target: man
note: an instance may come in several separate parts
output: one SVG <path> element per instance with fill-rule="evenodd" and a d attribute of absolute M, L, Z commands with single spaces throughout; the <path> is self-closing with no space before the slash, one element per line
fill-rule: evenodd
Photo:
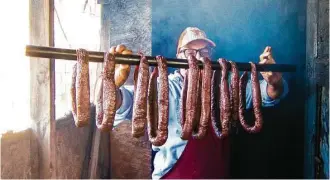
<path fill-rule="evenodd" d="M 169 75 L 169 115 L 168 138 L 165 144 L 159 147 L 153 146 L 152 148 L 156 153 L 154 160 L 154 170 L 152 174 L 152 179 L 167 178 L 173 179 L 190 178 L 197 178 L 201 179 L 212 178 L 228 178 L 229 154 L 229 145 L 226 139 L 222 140 L 218 140 L 211 128 L 209 128 L 206 137 L 201 140 L 182 140 L 180 137 L 182 131 L 180 121 L 180 93 L 182 88 L 183 76 L 186 70 L 180 69 Z M 186 59 L 189 55 L 193 55 L 200 60 L 204 57 L 211 57 L 212 48 L 216 47 L 215 43 L 207 38 L 205 32 L 195 27 L 188 27 L 182 33 L 179 39 L 177 49 L 177 58 Z M 288 92 L 288 87 L 286 82 L 282 77 L 281 73 L 269 72 L 262 73 L 264 79 L 260 81 L 262 103 L 263 107 L 276 105 L 281 99 L 285 97 Z M 133 90 L 123 87 L 119 87 L 117 93 L 118 100 L 116 104 L 117 110 L 115 120 L 115 126 L 123 120 L 132 119 L 133 99 Z M 274 64 L 275 62 L 270 51 L 270 47 L 266 47 L 265 51 L 260 56 L 260 64 Z M 251 81 L 248 82 L 246 94 L 246 107 L 251 109 L 252 105 Z M 127 51 L 126 46 L 120 45 L 110 49 L 110 53 L 119 54 Z"/>

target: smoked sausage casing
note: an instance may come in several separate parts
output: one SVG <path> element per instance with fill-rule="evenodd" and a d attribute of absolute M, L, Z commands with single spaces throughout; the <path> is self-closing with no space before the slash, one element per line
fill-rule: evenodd
<path fill-rule="evenodd" d="M 103 78 L 103 117 L 101 125 L 97 123 L 97 127 L 102 131 L 104 132 L 108 132 L 112 130 L 116 111 L 116 93 L 115 74 L 115 56 L 108 52 L 105 55 L 104 65 Z"/>
<path fill-rule="evenodd" d="M 181 121 L 181 127 L 184 127 L 185 122 L 186 108 L 187 88 L 188 90 L 188 77 L 189 69 L 185 74 L 183 78 L 183 86 L 181 92 L 181 98 L 180 107 L 181 119 L 180 117 Z"/>
<path fill-rule="evenodd" d="M 71 92 L 73 113 L 75 124 L 77 127 L 81 127 L 85 126 L 89 123 L 90 115 L 90 94 L 89 71 L 89 57 L 88 52 L 84 49 L 77 49 L 76 54 L 77 52 L 77 63 L 78 64 L 74 65 L 73 71 L 74 69 L 72 80 Z"/>
<path fill-rule="evenodd" d="M 147 113 L 148 131 L 149 141 L 152 136 L 153 138 L 157 136 L 158 115 L 158 107 L 157 88 L 157 80 L 159 72 L 158 71 L 158 67 L 155 67 L 151 75 L 149 80 L 148 95 Z"/>
<path fill-rule="evenodd" d="M 220 110 L 219 104 L 220 100 L 220 97 L 219 82 L 221 75 L 219 70 L 214 70 L 213 73 L 212 77 L 211 94 L 211 114 L 212 128 L 217 137 L 220 138 L 221 136 L 221 132 L 222 126 L 221 128 Z"/>
<path fill-rule="evenodd" d="M 201 74 L 202 74 L 202 80 L 201 95 L 201 116 L 199 123 L 198 131 L 196 134 L 192 134 L 195 139 L 201 139 L 206 135 L 209 122 L 211 118 L 211 88 L 212 72 L 212 68 L 210 59 L 206 58 L 203 58 L 204 67 Z"/>
<path fill-rule="evenodd" d="M 149 126 L 149 133 L 149 139 L 152 144 L 156 146 L 160 146 L 164 144 L 166 142 L 168 135 L 168 129 L 169 107 L 169 88 L 167 72 L 167 66 L 166 61 L 162 56 L 158 56 L 156 57 L 158 66 L 159 74 L 159 81 L 158 102 L 156 97 L 157 95 L 157 91 L 153 90 L 157 88 L 157 78 L 155 74 L 152 74 L 151 78 L 151 82 L 149 82 L 153 84 L 149 84 L 149 90 L 148 94 L 149 94 L 148 98 L 149 102 L 148 114 L 149 122 L 154 121 L 152 122 L 156 122 L 149 118 L 157 118 L 158 120 L 158 126 L 157 130 L 153 132 L 150 132 L 150 130 L 153 130 L 157 128 L 154 128 Z M 151 105 L 154 105 L 155 109 L 151 109 Z M 154 115 L 152 114 L 154 113 L 158 114 L 158 118 Z M 157 104 L 159 104 L 158 108 L 158 112 L 157 109 Z M 157 125 L 154 123 L 150 123 L 155 125 Z M 153 111 L 155 112 L 150 112 Z"/>
<path fill-rule="evenodd" d="M 250 62 L 251 66 L 251 73 L 252 93 L 252 98 L 254 114 L 255 118 L 255 122 L 254 126 L 249 126 L 245 120 L 244 118 L 245 102 L 245 97 L 247 81 L 247 72 L 244 72 L 244 73 L 240 79 L 240 99 L 239 116 L 242 127 L 248 132 L 251 133 L 255 133 L 260 132 L 261 129 L 263 124 L 263 120 L 261 110 L 261 102 L 262 104 L 261 97 L 260 84 L 258 78 L 256 67 L 254 63 Z"/>
<path fill-rule="evenodd" d="M 232 61 L 229 61 L 231 65 L 231 69 L 232 71 L 231 76 L 230 91 L 230 95 L 231 113 L 231 118 L 230 123 L 232 128 L 237 130 L 237 122 L 239 121 L 238 117 L 239 105 L 239 72 L 236 63 Z"/>
<path fill-rule="evenodd" d="M 182 129 L 181 139 L 186 140 L 187 140 L 191 137 L 193 128 L 193 124 L 196 119 L 196 114 L 197 98 L 198 96 L 197 91 L 198 91 L 196 87 L 198 86 L 199 67 L 197 65 L 197 59 L 193 56 L 189 56 L 188 59 L 189 70 L 188 71 L 188 80 L 187 97 L 186 101 L 185 120 L 184 125 Z"/>
<path fill-rule="evenodd" d="M 147 120 L 147 93 L 149 78 L 149 65 L 147 60 L 145 56 L 141 54 L 141 58 L 139 66 L 138 75 L 135 93 L 134 100 L 133 108 L 132 129 L 132 135 L 137 138 L 143 136 L 145 132 L 145 128 Z"/>
<path fill-rule="evenodd" d="M 228 77 L 228 70 L 227 61 L 224 59 L 220 58 L 218 61 L 221 67 L 222 76 L 221 74 L 220 92 L 221 90 L 220 97 L 220 116 L 222 123 L 222 130 L 221 137 L 225 137 L 228 136 L 229 132 L 229 122 L 231 115 L 230 102 L 229 87 L 227 79 Z"/>

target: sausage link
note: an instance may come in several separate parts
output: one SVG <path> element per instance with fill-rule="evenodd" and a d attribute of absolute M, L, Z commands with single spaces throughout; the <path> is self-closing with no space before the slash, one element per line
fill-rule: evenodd
<path fill-rule="evenodd" d="M 104 65 L 103 78 L 103 117 L 102 122 L 101 124 L 97 124 L 97 126 L 100 130 L 104 132 L 108 132 L 112 130 L 116 111 L 116 93 L 115 74 L 115 56 L 108 52 L 105 55 Z"/>
<path fill-rule="evenodd" d="M 158 115 L 158 108 L 157 89 L 157 83 L 158 71 L 158 67 L 155 67 L 151 75 L 149 80 L 148 95 L 147 100 L 148 98 L 147 111 L 147 117 L 148 127 L 148 131 L 149 141 L 151 137 L 153 138 L 157 136 Z"/>
<path fill-rule="evenodd" d="M 159 89 L 160 89 L 158 94 L 159 104 L 159 111 L 154 111 L 159 113 L 158 114 L 158 128 L 156 136 L 149 136 L 150 141 L 153 145 L 158 146 L 159 146 L 163 145 L 166 141 L 168 137 L 168 126 L 169 106 L 169 88 L 167 72 L 167 64 L 165 59 L 161 56 L 156 56 L 159 72 L 159 81 L 160 81 L 159 85 Z"/>
<path fill-rule="evenodd" d="M 261 95 L 260 84 L 258 78 L 258 74 L 256 69 L 256 65 L 252 62 L 250 62 L 251 66 L 251 73 L 252 89 L 253 107 L 255 119 L 255 124 L 254 128 L 251 129 L 251 132 L 255 133 L 260 132 L 261 129 L 263 124 L 263 121 L 261 109 L 261 102 L 262 104 Z"/>
<path fill-rule="evenodd" d="M 196 112 L 195 116 L 196 118 L 193 122 L 193 127 L 192 136 L 198 132 L 199 125 L 201 116 L 201 96 L 202 80 L 202 70 L 199 70 L 197 81 L 198 82 L 197 85 L 196 90 L 197 88 L 197 98 L 196 102 L 197 102 L 195 109 L 196 109 L 195 114 Z"/>
<path fill-rule="evenodd" d="M 239 118 L 240 122 L 244 129 L 248 126 L 244 118 L 244 114 L 246 106 L 246 88 L 248 80 L 248 74 L 246 70 L 241 76 L 239 82 Z"/>
<path fill-rule="evenodd" d="M 193 128 L 193 124 L 196 119 L 196 114 L 197 96 L 197 91 L 196 87 L 197 87 L 199 71 L 199 67 L 197 65 L 197 59 L 193 56 L 189 56 L 188 59 L 189 68 L 188 79 L 187 97 L 186 102 L 186 106 L 185 121 L 184 125 L 182 129 L 181 139 L 185 140 L 189 139 L 192 133 Z"/>
<path fill-rule="evenodd" d="M 229 122 L 231 114 L 230 103 L 229 87 L 227 79 L 228 77 L 227 65 L 227 61 L 226 60 L 221 58 L 218 62 L 219 62 L 220 65 L 222 70 L 221 69 L 222 74 L 221 77 L 220 92 L 221 90 L 220 99 L 220 104 L 221 108 L 220 113 L 220 117 L 222 120 L 222 132 L 221 137 L 225 137 L 228 136 L 229 132 Z"/>
<path fill-rule="evenodd" d="M 145 132 L 145 127 L 147 119 L 147 93 L 149 77 L 149 65 L 147 60 L 145 56 L 141 54 L 141 58 L 138 73 L 136 88 L 135 93 L 133 109 L 132 128 L 132 135 L 137 138 L 143 136 Z"/>
<path fill-rule="evenodd" d="M 235 128 L 237 127 L 238 116 L 239 100 L 239 74 L 236 63 L 232 61 L 228 61 L 230 62 L 232 71 L 231 78 L 230 90 L 231 90 L 230 96 L 231 108 L 231 116 L 232 114 L 231 121 L 232 127 Z"/>
<path fill-rule="evenodd" d="M 250 61 L 251 67 L 251 74 L 252 92 L 252 96 L 254 115 L 256 120 L 254 126 L 249 126 L 247 123 L 244 118 L 245 104 L 245 97 L 247 81 L 247 72 L 245 72 L 242 76 L 240 80 L 240 101 L 239 116 L 242 127 L 248 132 L 251 133 L 255 133 L 260 132 L 261 129 L 263 124 L 261 109 L 261 97 L 260 86 L 257 73 L 255 64 L 251 62 Z"/>
<path fill-rule="evenodd" d="M 183 82 L 183 86 L 181 92 L 180 112 L 181 114 L 181 127 L 183 128 L 185 123 L 186 107 L 187 90 L 188 88 L 188 76 L 189 70 L 187 70 L 183 78 L 184 79 Z"/>
<path fill-rule="evenodd" d="M 214 69 L 212 77 L 211 94 L 211 118 L 213 130 L 217 137 L 220 138 L 221 136 L 221 128 L 220 109 L 219 105 L 220 99 L 219 81 L 221 76 L 220 71 Z"/>
<path fill-rule="evenodd" d="M 202 78 L 201 97 L 201 117 L 197 134 L 193 134 L 194 139 L 201 139 L 206 135 L 209 122 L 211 118 L 211 88 L 212 72 L 212 68 L 210 59 L 206 58 L 203 58 L 204 66 L 204 68 L 202 72 Z"/>
<path fill-rule="evenodd" d="M 77 49 L 76 54 L 77 52 L 77 61 L 78 61 L 76 69 L 76 100 L 76 112 L 77 118 L 75 118 L 75 125 L 78 127 L 82 127 L 88 125 L 90 117 L 90 92 L 89 71 L 89 57 L 88 52 L 84 49 Z"/>

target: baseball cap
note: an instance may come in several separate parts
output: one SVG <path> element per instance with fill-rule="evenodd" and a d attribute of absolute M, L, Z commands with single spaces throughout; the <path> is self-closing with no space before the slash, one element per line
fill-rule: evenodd
<path fill-rule="evenodd" d="M 212 46 L 214 47 L 217 45 L 214 42 L 207 38 L 206 33 L 198 28 L 196 27 L 187 27 L 181 34 L 178 41 L 177 52 L 178 53 L 180 48 L 188 44 L 193 41 L 198 40 L 203 40 L 207 42 Z"/>

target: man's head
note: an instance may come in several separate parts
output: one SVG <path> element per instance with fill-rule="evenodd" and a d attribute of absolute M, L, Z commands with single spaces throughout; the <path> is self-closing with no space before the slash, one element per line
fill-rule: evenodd
<path fill-rule="evenodd" d="M 211 57 L 213 48 L 216 46 L 214 42 L 207 38 L 205 32 L 196 27 L 187 27 L 181 34 L 178 41 L 177 52 L 177 58 L 183 59 L 187 59 L 189 55 L 194 55 L 197 59 L 201 60 L 202 57 Z"/>

